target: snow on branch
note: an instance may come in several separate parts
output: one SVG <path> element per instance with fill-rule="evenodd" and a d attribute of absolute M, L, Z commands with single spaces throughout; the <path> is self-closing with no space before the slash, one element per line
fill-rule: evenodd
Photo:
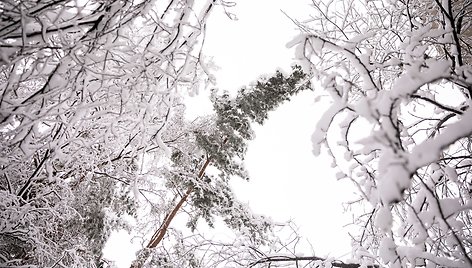
<path fill-rule="evenodd" d="M 324 144 L 343 175 L 360 188 L 361 210 L 373 210 L 371 217 L 360 217 L 353 222 L 359 226 L 360 234 L 354 238 L 360 260 L 374 258 L 387 266 L 400 267 L 422 265 L 464 267 L 472 266 L 472 243 L 466 238 L 472 235 L 470 231 L 472 194 L 470 168 L 472 126 L 471 93 L 472 87 L 470 58 L 471 48 L 461 40 L 470 40 L 470 28 L 461 23 L 471 8 L 469 1 L 446 1 L 414 0 L 410 1 L 329 1 L 313 1 L 313 11 L 309 22 L 301 23 L 293 18 L 302 33 L 289 44 L 296 47 L 297 59 L 303 62 L 302 66 L 321 82 L 322 90 L 331 95 L 332 105 L 319 120 L 313 135 L 313 150 L 316 156 L 324 152 L 319 147 Z"/>
<path fill-rule="evenodd" d="M 19 267 L 94 267 L 103 265 L 102 250 L 111 230 L 126 227 L 123 216 L 136 214 L 136 201 L 129 197 L 133 188 L 148 200 L 144 193 L 165 199 L 165 195 L 156 185 L 164 184 L 156 179 L 164 162 L 172 157 L 171 147 L 179 146 L 182 135 L 182 95 L 196 93 L 205 82 L 212 82 L 202 49 L 205 36 L 205 23 L 216 1 L 207 1 L 201 4 L 196 1 L 71 1 L 57 0 L 1 2 L 0 6 L 0 152 L 1 180 L 9 186 L 0 188 L 0 221 L 6 224 L 0 226 L 0 266 Z"/>

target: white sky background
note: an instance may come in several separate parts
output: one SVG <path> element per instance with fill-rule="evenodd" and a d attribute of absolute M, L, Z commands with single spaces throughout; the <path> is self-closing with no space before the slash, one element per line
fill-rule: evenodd
<path fill-rule="evenodd" d="M 300 228 L 300 234 L 309 240 L 318 256 L 340 257 L 350 252 L 350 239 L 346 230 L 341 227 L 349 221 L 350 215 L 343 215 L 342 201 L 347 201 L 352 196 L 348 181 L 336 182 L 335 171 L 330 168 L 330 160 L 325 156 L 315 158 L 311 152 L 311 137 L 319 117 L 326 108 L 326 104 L 314 102 L 315 95 L 309 91 L 298 96 L 275 111 L 270 113 L 269 120 L 262 126 L 255 126 L 256 138 L 249 146 L 246 162 L 251 178 L 250 182 L 234 181 L 232 185 L 240 200 L 247 202 L 253 211 L 271 217 L 274 221 L 282 222 L 292 219 Z M 219 6 L 214 10 L 207 23 L 207 32 L 205 44 L 205 55 L 213 58 L 214 63 L 221 68 L 213 73 L 217 80 L 217 88 L 235 91 L 242 86 L 250 84 L 263 74 L 271 75 L 277 68 L 289 72 L 294 60 L 294 51 L 285 47 L 298 32 L 295 26 L 280 10 L 300 20 L 307 19 L 310 9 L 308 0 L 293 0 L 289 1 L 277 0 L 239 0 L 236 7 L 227 10 L 237 15 L 238 21 L 230 21 Z M 105 257 L 116 261 L 119 267 L 128 267 L 138 246 L 132 247 L 129 243 L 130 236 L 123 232 L 112 236 L 105 250 Z M 191 99 L 187 108 L 189 116 L 207 113 L 211 106 L 205 100 L 208 92 L 200 92 L 200 95 Z M 125 252 L 115 249 L 113 245 L 126 250 Z M 321 94 L 321 88 L 316 92 Z"/>
<path fill-rule="evenodd" d="M 246 159 L 246 163 L 251 179 L 249 183 L 242 181 L 233 181 L 233 188 L 240 199 L 248 202 L 253 211 L 272 217 L 276 221 L 284 221 L 292 219 L 301 227 L 300 231 L 312 244 L 317 254 L 328 254 L 335 258 L 350 252 L 350 237 L 342 226 L 349 221 L 349 215 L 343 215 L 342 202 L 352 197 L 348 181 L 338 182 L 335 178 L 335 171 L 330 168 L 331 162 L 326 156 L 315 158 L 312 153 L 311 137 L 319 117 L 326 108 L 326 104 L 314 102 L 315 95 L 310 91 L 296 97 L 269 115 L 269 120 L 262 126 L 255 125 L 256 139 L 250 143 Z M 294 0 L 290 1 L 278 0 L 240 0 L 235 7 L 229 10 L 237 15 L 238 21 L 230 21 L 219 9 L 214 11 L 207 25 L 208 29 L 205 50 L 205 54 L 211 56 L 220 69 L 216 74 L 218 88 L 233 91 L 256 80 L 260 76 L 265 74 L 270 75 L 278 68 L 290 73 L 290 67 L 294 62 L 295 50 L 286 48 L 286 44 L 299 33 L 295 25 L 282 11 L 294 18 L 300 20 L 308 18 L 310 10 L 309 0 Z M 188 107 L 188 111 L 191 115 L 199 107 Z"/>

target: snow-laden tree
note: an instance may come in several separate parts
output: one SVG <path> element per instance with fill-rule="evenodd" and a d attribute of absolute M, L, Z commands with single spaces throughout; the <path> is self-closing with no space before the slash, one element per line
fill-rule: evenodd
<path fill-rule="evenodd" d="M 0 266 L 43 267 L 92 267 L 100 263 L 101 251 L 111 229 L 123 225 L 120 215 L 135 213 L 134 202 L 129 193 L 133 187 L 138 195 L 144 186 L 148 192 L 153 193 L 152 182 L 142 174 L 144 156 L 165 156 L 173 140 L 163 141 L 161 137 L 179 104 L 179 93 L 194 93 L 201 85 L 210 80 L 201 53 L 207 18 L 215 4 L 226 5 L 225 1 L 111 1 L 48 1 L 7 0 L 0 3 L 0 259 Z"/>
<path fill-rule="evenodd" d="M 225 223 L 254 244 L 263 244 L 270 224 L 266 219 L 252 214 L 247 207 L 236 200 L 227 182 L 231 176 L 245 177 L 242 161 L 248 139 L 252 138 L 249 121 L 262 121 L 266 114 L 295 90 L 305 75 L 298 70 L 287 78 L 281 73 L 258 86 L 281 85 L 264 92 L 260 97 L 254 96 L 255 91 L 238 95 L 244 99 L 228 105 L 226 96 L 214 96 L 217 116 L 185 122 L 180 94 L 194 93 L 212 78 L 201 54 L 204 38 L 206 19 L 215 5 L 226 8 L 233 3 L 222 1 L 169 1 L 41 1 L 8 1 L 0 3 L 0 83 L 1 183 L 0 265 L 10 267 L 88 267 L 103 266 L 101 252 L 110 231 L 116 228 L 128 228 L 121 215 L 139 216 L 136 231 L 143 233 L 162 224 L 133 265 L 156 265 L 162 252 L 171 252 L 167 259 L 181 260 L 172 266 L 202 266 L 184 251 L 180 233 L 169 228 L 173 215 L 188 200 L 189 227 L 196 228 L 198 219 L 204 218 L 211 226 L 215 217 L 222 217 Z M 208 165 L 217 169 L 220 176 L 203 173 Z M 176 242 L 155 249 L 161 239 Z M 276 102 L 265 104 L 265 98 Z"/>
<path fill-rule="evenodd" d="M 279 105 L 300 91 L 310 89 L 308 79 L 299 66 L 294 66 L 292 72 L 287 75 L 277 71 L 273 76 L 261 79 L 254 85 L 242 88 L 233 96 L 227 92 L 213 91 L 211 97 L 215 114 L 197 119 L 191 123 L 186 123 L 184 119 L 174 120 L 163 134 L 176 137 L 170 147 L 171 163 L 154 169 L 147 173 L 157 176 L 163 176 L 168 188 L 175 191 L 175 198 L 168 203 L 167 213 L 155 223 L 156 230 L 138 253 L 136 260 L 132 262 L 131 268 L 152 267 L 158 262 L 165 263 L 170 267 L 210 267 L 204 250 L 197 250 L 199 244 L 212 245 L 213 259 L 221 249 L 220 255 L 245 253 L 245 248 L 218 246 L 211 241 L 202 240 L 198 232 L 198 222 L 203 219 L 211 228 L 218 219 L 237 233 L 241 240 L 257 247 L 269 243 L 268 238 L 271 233 L 272 222 L 265 217 L 252 214 L 246 205 L 237 200 L 229 185 L 229 179 L 247 179 L 247 174 L 243 162 L 248 143 L 254 136 L 250 123 L 262 124 L 267 117 L 269 111 L 276 109 Z M 196 235 L 191 237 L 190 241 L 185 240 L 182 234 L 173 228 L 172 223 L 175 216 L 184 210 L 188 217 L 188 226 L 193 231 L 197 230 Z M 178 252 L 185 252 L 184 248 L 191 248 L 193 255 L 180 256 Z M 161 244 L 165 239 L 167 246 Z M 208 167 L 212 172 L 206 172 Z"/>
<path fill-rule="evenodd" d="M 472 177 L 471 173 L 472 133 L 472 74 L 470 41 L 472 2 L 468 0 L 460 1 L 443 0 L 343 1 L 314 1 L 311 17 L 301 23 L 294 19 L 302 33 L 291 42 L 296 48 L 297 58 L 303 63 L 304 69 L 320 82 L 318 93 L 331 97 L 332 105 L 322 116 L 313 135 L 313 150 L 315 154 L 326 153 L 332 156 L 334 164 L 339 170 L 339 178 L 352 181 L 359 189 L 359 199 L 351 203 L 354 212 L 358 215 L 353 223 L 358 226 L 358 232 L 353 235 L 353 258 L 359 263 L 385 265 L 391 267 L 472 267 Z"/>

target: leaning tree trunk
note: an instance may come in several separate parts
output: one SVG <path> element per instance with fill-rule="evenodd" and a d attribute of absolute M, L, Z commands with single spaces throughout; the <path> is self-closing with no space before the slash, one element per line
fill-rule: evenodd
<path fill-rule="evenodd" d="M 176 205 L 171 212 L 166 215 L 163 222 L 153 235 L 145 248 L 140 251 L 136 259 L 131 264 L 130 268 L 141 268 L 148 258 L 150 254 L 152 249 L 156 247 L 161 241 L 166 233 L 169 226 L 175 216 L 185 202 L 193 191 L 195 187 L 190 186 L 180 200 Z M 198 175 L 198 179 L 202 178 L 205 172 L 205 171 L 211 160 L 209 156 L 200 170 Z"/>

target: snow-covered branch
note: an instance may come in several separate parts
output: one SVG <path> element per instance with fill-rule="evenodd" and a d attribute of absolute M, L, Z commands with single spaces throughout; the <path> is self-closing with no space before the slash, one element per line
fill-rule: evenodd
<path fill-rule="evenodd" d="M 360 232 L 355 241 L 359 246 L 358 259 L 369 259 L 373 256 L 385 264 L 394 267 L 422 265 L 436 265 L 454 267 L 466 267 L 472 265 L 472 245 L 470 241 L 471 203 L 469 160 L 472 131 L 471 88 L 470 47 L 464 41 L 470 39 L 470 27 L 461 23 L 471 9 L 470 1 L 415 0 L 411 1 L 368 1 L 364 3 L 357 1 L 314 1 L 313 13 L 308 23 L 298 23 L 303 33 L 291 43 L 297 45 L 297 58 L 303 61 L 307 72 L 312 72 L 332 98 L 332 105 L 321 118 L 313 136 L 313 149 L 316 155 L 323 153 L 323 146 L 334 159 L 343 177 L 347 177 L 358 187 L 365 206 L 373 211 L 370 217 L 360 217 L 357 222 Z M 340 136 L 329 133 L 341 132 Z M 338 126 L 332 122 L 342 122 Z M 364 254 L 370 251 L 369 258 Z"/>

